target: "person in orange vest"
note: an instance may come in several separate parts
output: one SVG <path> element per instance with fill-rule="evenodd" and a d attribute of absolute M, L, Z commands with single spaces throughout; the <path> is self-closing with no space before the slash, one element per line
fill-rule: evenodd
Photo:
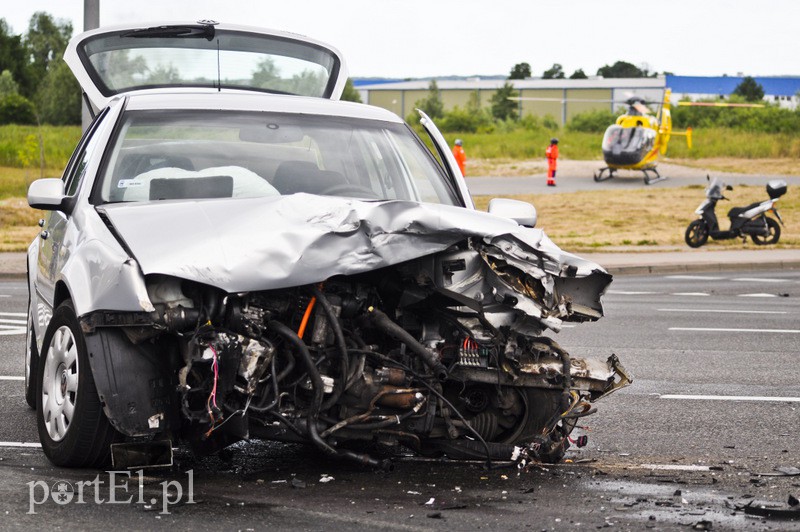
<path fill-rule="evenodd" d="M 556 186 L 555 179 L 556 175 L 557 161 L 559 155 L 558 150 L 558 138 L 552 138 L 550 144 L 546 150 L 546 156 L 548 163 L 547 186 Z"/>
<path fill-rule="evenodd" d="M 462 146 L 462 139 L 456 139 L 454 145 L 453 150 L 453 154 L 457 162 L 463 176 L 465 176 L 465 170 L 466 156 Z"/>

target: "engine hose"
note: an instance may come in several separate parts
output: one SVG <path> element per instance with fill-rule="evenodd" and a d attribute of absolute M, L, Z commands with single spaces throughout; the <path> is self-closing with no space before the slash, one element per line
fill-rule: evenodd
<path fill-rule="evenodd" d="M 320 450 L 329 455 L 346 458 L 362 464 L 386 470 L 392 469 L 391 461 L 385 460 L 378 460 L 368 455 L 344 450 L 337 451 L 320 437 L 317 428 L 317 421 L 322 403 L 324 388 L 323 382 L 305 343 L 297 335 L 294 331 L 277 321 L 270 321 L 267 328 L 280 335 L 296 347 L 302 362 L 306 366 L 314 394 L 314 398 L 311 404 L 307 420 L 307 429 L 308 435 L 312 441 Z"/>
<path fill-rule="evenodd" d="M 332 306 L 321 290 L 317 286 L 312 286 L 312 293 L 323 309 L 333 330 L 340 356 L 340 363 L 341 377 L 335 384 L 334 389 L 331 395 L 322 405 L 321 410 L 326 410 L 336 404 L 344 391 L 349 378 L 349 357 L 343 331 L 339 320 L 334 311 Z"/>
<path fill-rule="evenodd" d="M 265 393 L 262 401 L 257 405 L 250 406 L 250 410 L 256 413 L 266 413 L 277 405 L 280 397 L 276 369 L 275 357 L 273 356 L 270 364 L 271 370 L 271 375 L 274 392 L 274 401 L 268 405 L 264 405 L 267 399 L 268 395 Z"/>
<path fill-rule="evenodd" d="M 413 352 L 420 356 L 423 361 L 434 373 L 437 379 L 442 382 L 446 380 L 448 375 L 447 369 L 441 362 L 436 355 L 427 349 L 410 334 L 394 322 L 383 312 L 373 307 L 369 307 L 367 311 L 367 315 L 376 327 L 408 346 Z"/>

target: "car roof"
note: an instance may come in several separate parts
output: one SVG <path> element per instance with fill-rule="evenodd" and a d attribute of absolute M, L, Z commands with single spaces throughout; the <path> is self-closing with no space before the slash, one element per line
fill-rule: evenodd
<path fill-rule="evenodd" d="M 396 123 L 403 123 L 402 119 L 395 114 L 383 108 L 352 102 L 328 100 L 321 98 L 271 94 L 256 94 L 245 91 L 225 91 L 190 89 L 183 90 L 175 89 L 160 89 L 151 91 L 127 95 L 126 111 L 151 110 L 212 110 L 272 112 L 299 114 L 309 114 L 334 117 L 341 117 L 374 120 Z"/>

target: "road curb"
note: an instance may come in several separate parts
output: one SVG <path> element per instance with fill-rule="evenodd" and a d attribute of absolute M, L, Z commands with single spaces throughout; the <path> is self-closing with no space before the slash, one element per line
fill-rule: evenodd
<path fill-rule="evenodd" d="M 778 270 L 789 270 L 800 269 L 800 260 L 796 261 L 758 262 L 723 263 L 672 264 L 636 265 L 613 265 L 607 266 L 600 263 L 609 273 L 616 275 L 674 274 L 687 273 L 749 271 Z"/>

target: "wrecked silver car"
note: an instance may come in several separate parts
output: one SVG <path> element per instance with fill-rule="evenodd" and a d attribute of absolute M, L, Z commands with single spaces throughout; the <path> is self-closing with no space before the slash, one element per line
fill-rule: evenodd
<path fill-rule="evenodd" d="M 36 180 L 29 189 L 29 204 L 49 212 L 28 252 L 30 302 L 25 398 L 35 408 L 43 451 L 56 465 L 81 467 L 159 461 L 147 449 L 169 450 L 182 441 L 201 454 L 250 438 L 311 443 L 327 454 L 381 467 L 385 462 L 348 445 L 360 441 L 452 458 L 505 459 L 521 454 L 543 461 L 561 460 L 577 419 L 595 412 L 592 402 L 630 382 L 615 356 L 602 360 L 574 359 L 544 332 L 602 316 L 600 299 L 612 277 L 599 266 L 562 251 L 536 228 L 533 207 L 509 200 L 494 201 L 488 214 L 476 211 L 452 155 L 432 122 L 422 115 L 435 153 L 398 117 L 380 108 L 337 101 L 347 75 L 338 53 L 326 45 L 289 34 L 205 23 L 194 25 L 99 30 L 75 37 L 65 55 L 97 113 L 61 179 Z"/>

